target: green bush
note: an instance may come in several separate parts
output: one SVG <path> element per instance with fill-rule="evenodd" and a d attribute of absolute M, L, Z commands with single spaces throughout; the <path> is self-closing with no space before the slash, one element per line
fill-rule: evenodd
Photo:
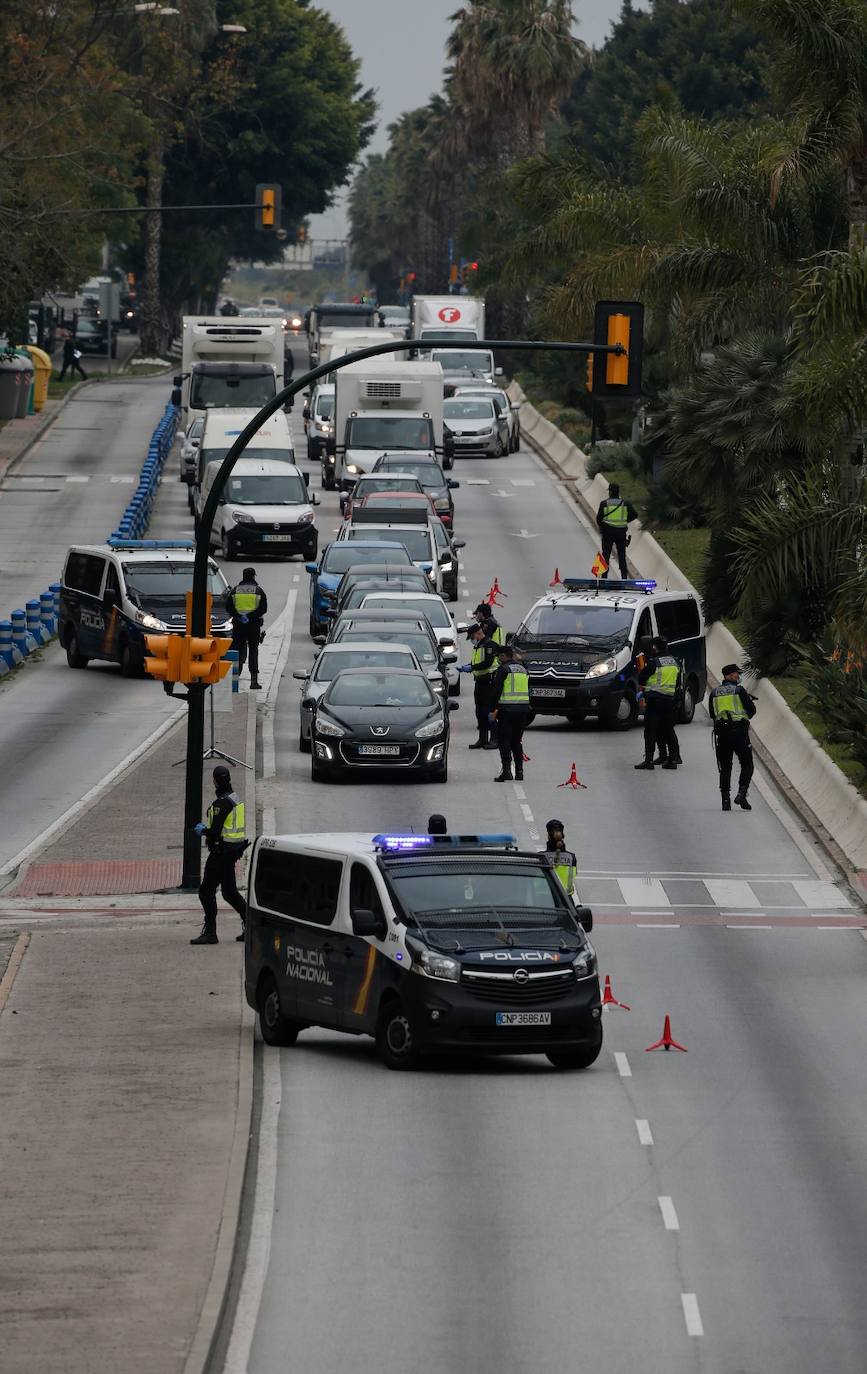
<path fill-rule="evenodd" d="M 829 656 L 817 645 L 799 649 L 799 656 L 804 666 L 807 702 L 821 719 L 829 740 L 844 746 L 852 758 L 867 771 L 867 672 L 860 653 L 838 648 Z"/>
<path fill-rule="evenodd" d="M 607 476 L 615 471 L 625 471 L 634 476 L 643 476 L 643 467 L 641 459 L 634 446 L 629 443 L 611 443 L 594 449 L 587 462 L 587 474 L 592 477 L 600 474 Z"/>

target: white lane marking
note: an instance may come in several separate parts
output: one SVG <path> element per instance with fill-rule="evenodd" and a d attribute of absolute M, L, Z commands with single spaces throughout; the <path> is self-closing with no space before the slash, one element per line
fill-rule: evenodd
<path fill-rule="evenodd" d="M 516 494 L 501 489 L 492 493 L 493 496 L 503 499 L 512 499 Z"/>
<path fill-rule="evenodd" d="M 635 1123 L 640 1144 L 646 1146 L 652 1146 L 654 1142 L 650 1125 L 648 1119 L 635 1119 Z"/>
<path fill-rule="evenodd" d="M 300 574 L 295 573 L 292 578 L 293 583 L 300 583 Z"/>
<path fill-rule="evenodd" d="M 534 816 L 531 808 L 527 802 L 520 802 L 520 808 L 525 820 L 529 824 L 534 821 Z"/>
<path fill-rule="evenodd" d="M 269 635 L 278 634 L 276 654 L 271 673 L 262 700 L 262 738 L 263 780 L 276 777 L 276 758 L 275 725 L 277 695 L 290 650 L 297 591 L 291 590 L 279 616 L 268 628 Z"/>
<path fill-rule="evenodd" d="M 133 484 L 135 480 L 135 477 L 131 475 L 114 475 L 109 478 L 111 484 Z"/>
<path fill-rule="evenodd" d="M 471 486 L 489 486 L 490 484 L 488 479 L 471 478 L 466 480 L 466 485 Z"/>
<path fill-rule="evenodd" d="M 614 1052 L 614 1059 L 619 1075 L 623 1078 L 628 1078 L 632 1077 L 632 1073 L 627 1056 L 624 1052 Z"/>
<path fill-rule="evenodd" d="M 618 878 L 617 882 L 625 902 L 631 906 L 643 906 L 669 908 L 672 904 L 662 884 L 658 879 L 648 876 L 640 879 L 630 878 Z"/>
<path fill-rule="evenodd" d="M 748 909 L 758 909 L 762 904 L 747 881 L 705 879 L 704 884 L 715 904 L 721 907 Z"/>
<path fill-rule="evenodd" d="M 673 881 L 682 881 L 694 878 L 705 880 L 709 878 L 729 878 L 748 879 L 752 881 L 793 880 L 797 878 L 808 878 L 808 874 L 776 873 L 704 873 L 697 871 L 659 871 L 601 870 L 587 869 L 583 871 L 586 877 L 610 878 L 629 877 L 655 877 Z"/>
<path fill-rule="evenodd" d="M 272 1236 L 278 1159 L 278 1130 L 282 1090 L 280 1071 L 281 1056 L 277 1050 L 266 1047 L 263 1062 L 263 1099 L 257 1147 L 256 1178 L 251 1230 L 229 1344 L 223 1369 L 225 1374 L 247 1374 L 251 1350 L 269 1266 Z"/>
<path fill-rule="evenodd" d="M 727 924 L 726 928 L 730 930 L 770 930 L 774 928 L 768 924 Z"/>
<path fill-rule="evenodd" d="M 636 922 L 636 928 L 653 929 L 679 930 L 681 926 L 677 923 L 648 923 Z"/>
<path fill-rule="evenodd" d="M 518 531 L 512 531 L 511 533 L 513 537 L 517 537 L 526 540 L 539 537 L 537 533 L 530 532 L 523 527 Z"/>
<path fill-rule="evenodd" d="M 681 1293 L 681 1299 L 687 1332 L 691 1336 L 700 1337 L 704 1335 L 704 1330 L 700 1314 L 696 1295 L 692 1293 Z"/>
<path fill-rule="evenodd" d="M 459 581 L 464 584 L 466 584 L 468 579 L 465 574 L 459 574 Z"/>
<path fill-rule="evenodd" d="M 678 1218 L 671 1196 L 658 1196 L 658 1202 L 662 1216 L 664 1226 L 667 1231 L 679 1231 L 680 1229 Z"/>
<path fill-rule="evenodd" d="M 851 904 L 845 894 L 832 883 L 827 881 L 793 880 L 792 885 L 804 904 L 809 907 L 833 909 L 849 908 Z"/>
<path fill-rule="evenodd" d="M 90 481 L 90 475 L 70 475 L 65 478 L 67 483 L 85 483 Z"/>
<path fill-rule="evenodd" d="M 518 487 L 534 487 L 536 484 L 534 480 L 530 479 L 510 479 L 512 485 Z"/>
<path fill-rule="evenodd" d="M 523 785 L 517 782 L 513 783 L 516 798 L 520 801 L 526 800 L 526 793 Z"/>
<path fill-rule="evenodd" d="M 650 911 L 635 910 L 631 910 L 630 914 L 636 916 L 659 916 L 663 915 L 670 916 L 674 915 L 674 909 L 663 910 L 659 909 L 655 909 Z"/>

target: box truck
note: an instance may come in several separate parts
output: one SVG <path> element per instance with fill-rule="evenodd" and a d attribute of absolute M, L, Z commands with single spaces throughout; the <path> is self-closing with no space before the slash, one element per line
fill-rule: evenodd
<path fill-rule="evenodd" d="M 369 471 L 381 455 L 404 453 L 413 458 L 427 457 L 450 466 L 451 448 L 447 455 L 444 448 L 442 368 L 437 364 L 419 361 L 395 363 L 371 359 L 350 365 L 335 374 L 336 397 L 334 434 L 328 441 L 321 460 L 323 486 L 328 489 L 350 485 L 361 472 Z"/>
<path fill-rule="evenodd" d="M 358 303 L 343 303 L 327 302 L 313 306 L 306 316 L 310 366 L 315 368 L 321 360 L 321 348 L 330 331 L 338 329 L 363 330 L 377 328 L 379 320 L 376 304 L 368 302 Z"/>
<path fill-rule="evenodd" d="M 431 346 L 442 340 L 457 340 L 471 342 L 485 338 L 485 301 L 471 296 L 448 295 L 444 296 L 414 296 L 411 306 L 411 337 Z"/>
<path fill-rule="evenodd" d="M 284 331 L 281 319 L 276 317 L 249 318 L 188 316 L 183 318 L 182 345 L 182 370 L 174 379 L 173 401 L 181 406 L 183 428 L 212 408 L 228 407 L 256 410 L 272 399 L 283 386 L 286 367 Z"/>

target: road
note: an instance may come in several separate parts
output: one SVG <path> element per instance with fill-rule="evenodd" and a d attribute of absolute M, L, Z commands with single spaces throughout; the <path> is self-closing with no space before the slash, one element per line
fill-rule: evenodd
<path fill-rule="evenodd" d="M 753 812 L 721 814 L 706 713 L 682 731 L 683 770 L 635 774 L 640 738 L 540 719 L 527 734 L 525 783 L 495 784 L 496 755 L 466 751 L 474 732 L 469 692 L 455 715 L 449 786 L 360 783 L 311 787 L 308 758 L 297 751 L 299 686 L 290 675 L 314 656 L 307 632 L 307 577 L 300 563 L 253 559 L 276 616 L 285 606 L 291 630 L 288 661 L 274 702 L 262 711 L 265 816 L 281 830 L 423 828 L 431 810 L 444 810 L 453 830 L 511 829 L 521 844 L 540 845 L 546 819 L 559 816 L 580 859 L 582 896 L 594 907 L 600 967 L 630 1010 L 608 1010 L 604 1054 L 586 1074 L 559 1074 L 540 1059 L 435 1063 L 413 1076 L 381 1069 L 369 1042 L 311 1030 L 290 1050 L 260 1052 L 258 1172 L 246 1206 L 252 1236 L 228 1343 L 226 1372 L 330 1374 L 349 1364 L 359 1374 L 427 1362 L 444 1374 L 557 1374 L 576 1367 L 710 1374 L 863 1374 L 866 1339 L 862 1278 L 867 1260 L 867 1114 L 863 1082 L 865 944 L 853 900 L 766 780 L 753 793 Z M 152 728 L 169 705 L 150 683 L 127 683 L 109 668 L 72 673 L 53 650 L 0 694 L 5 829 L 0 853 L 18 844 Z M 459 461 L 456 530 L 467 541 L 460 613 L 466 615 L 496 576 L 506 595 L 500 620 L 512 629 L 553 574 L 587 571 L 596 546 L 539 460 L 525 451 L 499 462 Z M 118 389 L 111 413 L 85 399 L 66 412 L 82 429 L 33 455 L 34 472 L 98 476 L 99 515 L 68 485 L 43 506 L 37 496 L 0 501 L 17 556 L 33 556 L 36 582 L 66 540 L 102 536 L 124 499 L 105 478 L 134 471 L 165 397 L 165 379 Z M 151 534 L 188 534 L 185 493 L 169 464 Z M 643 1052 L 660 1035 L 665 1013 L 688 1054 Z M 337 526 L 337 497 L 326 493 L 317 517 L 324 539 Z M 559 789 L 574 760 L 586 790 Z M 292 421 L 303 457 L 298 411 Z"/>

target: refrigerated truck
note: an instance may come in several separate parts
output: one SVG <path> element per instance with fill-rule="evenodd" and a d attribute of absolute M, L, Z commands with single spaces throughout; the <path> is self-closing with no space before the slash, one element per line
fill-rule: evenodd
<path fill-rule="evenodd" d="M 350 303 L 328 302 L 313 306 L 306 316 L 310 367 L 314 367 L 326 359 L 321 357 L 321 348 L 331 330 L 364 330 L 377 328 L 379 319 L 377 306 L 370 302 Z"/>
<path fill-rule="evenodd" d="M 280 317 L 223 317 L 188 316 L 183 318 L 181 373 L 175 376 L 173 398 L 182 408 L 182 424 L 185 429 L 195 418 L 204 416 L 209 409 L 227 407 L 256 410 L 270 401 L 284 384 L 285 367 L 285 332 Z"/>
<path fill-rule="evenodd" d="M 428 362 L 383 362 L 375 358 L 349 365 L 335 374 L 336 397 L 334 434 L 322 456 L 322 485 L 329 489 L 352 483 L 359 473 L 371 470 L 379 457 L 387 453 L 404 453 L 413 458 L 430 457 L 441 463 L 444 458 L 443 399 L 443 378 L 441 365 Z"/>
<path fill-rule="evenodd" d="M 417 339 L 423 344 L 432 346 L 439 341 L 453 339 L 470 343 L 485 337 L 485 300 L 470 296 L 449 295 L 445 296 L 414 296 L 411 305 L 411 322 L 410 337 Z"/>

